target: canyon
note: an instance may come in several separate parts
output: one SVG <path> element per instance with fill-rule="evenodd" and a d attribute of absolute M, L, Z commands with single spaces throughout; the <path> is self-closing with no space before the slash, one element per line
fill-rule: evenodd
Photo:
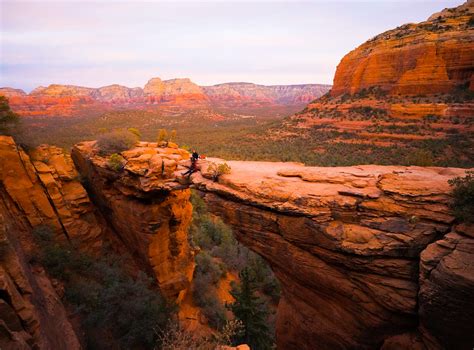
<path fill-rule="evenodd" d="M 70 85 L 53 84 L 46 87 L 41 86 L 36 88 L 28 94 L 22 90 L 6 87 L 0 88 L 0 94 L 7 97 L 13 110 L 24 117 L 39 117 L 50 116 L 63 117 L 85 115 L 98 111 L 102 112 L 116 110 L 132 109 L 136 110 L 179 109 L 187 110 L 208 108 L 235 111 L 239 109 L 246 109 L 280 107 L 289 107 L 296 112 L 309 102 L 323 95 L 329 91 L 330 85 L 319 84 L 281 85 L 268 86 L 249 83 L 227 83 L 210 86 L 199 86 L 187 78 L 164 80 L 157 78 L 151 78 L 143 88 L 130 88 L 117 84 L 96 88 L 92 88 Z"/>
<path fill-rule="evenodd" d="M 474 170 L 469 164 L 473 159 L 473 27 L 474 1 L 469 0 L 462 6 L 435 14 L 423 23 L 405 25 L 377 36 L 345 56 L 338 67 L 331 92 L 313 101 L 314 95 L 323 94 L 330 88 L 313 85 L 268 87 L 238 82 L 203 88 L 184 78 L 165 81 L 153 77 L 143 89 L 114 85 L 96 89 L 63 85 L 43 86 L 29 93 L 4 87 L 0 92 L 8 96 L 14 110 L 27 117 L 74 116 L 91 109 L 137 108 L 210 106 L 221 110 L 245 107 L 306 104 L 306 108 L 266 132 L 269 140 L 302 140 L 321 153 L 326 146 L 338 144 L 353 158 L 353 145 L 365 145 L 373 155 L 378 148 L 401 150 L 424 161 L 437 152 L 459 161 L 460 167 L 358 165 L 339 167 L 315 167 L 293 162 L 228 161 L 216 158 L 199 160 L 200 169 L 187 180 L 180 175 L 189 163 L 189 153 L 172 142 L 140 142 L 120 153 L 121 163 L 116 167 L 111 156 L 102 153 L 95 140 L 75 143 L 70 154 L 57 146 L 43 145 L 26 151 L 10 136 L 0 136 L 0 349 L 82 349 L 81 329 L 64 300 L 64 285 L 49 274 L 37 258 L 36 230 L 46 226 L 52 228 L 54 240 L 99 257 L 106 246 L 126 258 L 130 272 L 145 271 L 166 299 L 180 305 L 190 292 L 193 281 L 195 251 L 187 239 L 192 216 L 191 189 L 200 195 L 211 212 L 232 227 L 237 240 L 266 259 L 282 286 L 276 327 L 278 349 L 461 349 L 473 347 L 474 301 L 474 230 L 472 224 L 459 222 L 453 214 L 450 180 Z M 231 172 L 214 179 L 209 165 L 227 163 Z"/>
<path fill-rule="evenodd" d="M 49 345 L 59 349 L 79 349 L 79 342 L 60 297 L 60 287 L 31 257 L 36 249 L 31 229 L 47 224 L 55 229 L 57 240 L 77 240 L 79 248 L 98 252 L 105 241 L 132 257 L 133 261 L 155 279 L 166 297 L 179 303 L 188 292 L 194 268 L 193 251 L 188 244 L 187 233 L 192 208 L 189 199 L 190 186 L 200 193 L 210 211 L 232 226 L 237 239 L 268 261 L 282 285 L 282 297 L 278 308 L 277 329 L 277 348 L 288 349 L 381 348 L 385 349 L 406 348 L 428 349 L 465 348 L 474 342 L 470 326 L 474 320 L 474 306 L 469 296 L 474 289 L 474 233 L 469 225 L 456 223 L 449 207 L 450 195 L 449 179 L 464 175 L 465 169 L 366 165 L 334 168 L 308 167 L 298 163 L 247 162 L 227 161 L 232 171 L 214 181 L 207 165 L 225 161 L 212 158 L 200 161 L 202 168 L 187 181 L 179 175 L 187 161 L 188 153 L 172 145 L 142 142 L 122 154 L 126 162 L 122 169 L 110 168 L 110 156 L 102 156 L 93 141 L 79 143 L 73 148 L 72 157 L 53 147 L 41 146 L 29 156 L 8 137 L 0 137 L 0 152 L 2 240 L 2 335 L 0 342 L 5 348 Z"/>

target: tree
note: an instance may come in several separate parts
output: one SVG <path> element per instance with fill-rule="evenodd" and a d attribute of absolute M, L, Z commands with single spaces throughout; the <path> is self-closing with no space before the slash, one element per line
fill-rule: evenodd
<path fill-rule="evenodd" d="M 169 139 L 170 142 L 176 142 L 176 136 L 177 134 L 176 130 L 173 129 L 170 134 Z"/>
<path fill-rule="evenodd" d="M 19 116 L 11 110 L 8 99 L 4 96 L 0 96 L 0 134 L 11 134 L 11 129 L 18 125 L 19 121 Z"/>
<path fill-rule="evenodd" d="M 233 288 L 230 293 L 235 298 L 235 302 L 229 306 L 236 318 L 242 322 L 243 326 L 243 331 L 241 335 L 234 338 L 234 343 L 245 343 L 249 345 L 251 349 L 257 350 L 266 349 L 271 349 L 272 345 L 272 339 L 268 325 L 268 311 L 265 302 L 255 294 L 256 288 L 253 281 L 250 276 L 248 268 L 244 268 L 239 274 L 241 283 L 239 288 Z"/>
<path fill-rule="evenodd" d="M 159 129 L 158 136 L 158 142 L 167 141 L 168 139 L 168 134 L 166 130 L 167 129 Z"/>
<path fill-rule="evenodd" d="M 141 131 L 140 133 L 139 129 L 135 128 L 128 128 L 127 130 L 131 133 L 137 136 L 137 137 L 139 140 L 142 136 Z"/>

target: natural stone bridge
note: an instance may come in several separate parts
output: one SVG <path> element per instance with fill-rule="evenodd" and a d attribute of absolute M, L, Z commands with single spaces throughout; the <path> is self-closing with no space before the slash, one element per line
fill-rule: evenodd
<path fill-rule="evenodd" d="M 469 348 L 474 342 L 472 327 L 474 320 L 474 230 L 466 225 L 455 225 L 448 206 L 450 189 L 447 180 L 464 174 L 464 169 L 390 166 L 362 166 L 329 168 L 309 167 L 294 163 L 246 162 L 227 162 L 233 170 L 215 182 L 210 179 L 205 161 L 200 161 L 202 171 L 192 175 L 189 182 L 182 181 L 180 164 L 187 161 L 188 153 L 181 149 L 157 147 L 156 143 L 140 143 L 136 148 L 122 153 L 127 162 L 122 172 L 109 169 L 108 160 L 98 154 L 93 142 L 80 143 L 74 147 L 72 156 L 94 205 L 78 181 L 77 173 L 69 158 L 53 147 L 43 147 L 28 157 L 9 140 L 0 138 L 0 193 L 5 204 L 0 211 L 24 243 L 28 238 L 25 225 L 51 224 L 70 238 L 78 238 L 91 250 L 101 245 L 101 237 L 111 230 L 142 266 L 155 276 L 164 294 L 179 301 L 183 299 L 190 284 L 194 268 L 193 252 L 188 244 L 187 231 L 191 218 L 190 186 L 199 190 L 210 210 L 232 226 L 238 240 L 268 261 L 282 285 L 282 295 L 277 316 L 277 341 L 279 349 L 332 349 Z M 45 343 L 57 341 L 39 316 L 34 331 L 26 330 Z M 23 280 L 28 273 L 18 274 L 19 268 L 3 264 L 12 281 Z M 27 299 L 24 295 L 21 303 L 12 305 L 19 315 Z M 50 334 L 49 339 L 40 337 L 41 332 Z M 6 232 L 7 241 L 15 239 Z M 68 323 L 62 314 L 61 324 Z M 74 348 L 70 340 L 66 348 Z"/>
<path fill-rule="evenodd" d="M 162 217 L 170 217 L 174 224 L 164 226 L 182 236 L 188 223 L 182 209 L 188 206 L 187 190 L 182 188 L 189 185 L 199 190 L 211 211 L 232 226 L 238 240 L 268 261 L 283 287 L 277 321 L 277 341 L 280 349 L 315 349 L 395 347 L 399 343 L 409 347 L 420 345 L 422 340 L 435 348 L 447 344 L 465 345 L 474 342 L 469 328 L 474 318 L 474 301 L 465 294 L 474 291 L 474 232 L 471 227 L 455 226 L 448 206 L 450 189 L 447 180 L 465 174 L 462 169 L 385 166 L 363 166 L 324 168 L 292 163 L 230 161 L 231 173 L 214 182 L 207 172 L 207 162 L 221 162 L 214 159 L 200 161 L 202 171 L 192 175 L 189 183 L 179 179 L 182 167 L 173 174 L 173 162 L 182 163 L 180 150 L 155 151 L 155 144 L 145 144 L 140 148 L 125 152 L 127 160 L 125 176 L 113 181 L 125 196 L 139 189 L 143 193 L 156 193 L 157 187 L 165 192 L 172 209 Z M 163 284 L 184 287 L 191 276 L 190 269 L 184 274 L 176 267 L 176 274 Z M 150 203 L 122 206 L 113 195 L 109 205 L 123 207 L 123 211 L 134 211 L 142 204 L 147 207 L 139 213 L 150 213 Z M 152 169 L 162 171 L 161 162 L 168 159 L 168 181 L 156 181 Z M 122 222 L 136 232 L 143 233 L 144 229 L 133 228 L 134 219 L 128 218 Z M 90 178 L 92 182 L 107 179 L 100 171 Z M 181 237 L 180 255 L 188 252 Z M 84 154 L 83 149 L 91 146 L 76 146 L 75 151 Z M 82 174 L 84 168 L 76 155 L 76 162 Z M 175 266 L 185 266 L 183 259 L 175 261 Z M 154 265 L 155 270 L 162 265 L 161 261 Z M 168 266 L 163 276 L 171 274 Z M 128 216 L 123 212 L 119 216 Z"/>

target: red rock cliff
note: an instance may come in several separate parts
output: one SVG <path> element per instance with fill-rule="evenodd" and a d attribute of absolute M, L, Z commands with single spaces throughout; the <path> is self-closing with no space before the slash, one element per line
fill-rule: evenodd
<path fill-rule="evenodd" d="M 0 329 L 0 348 L 5 349 L 80 349 L 80 344 L 78 338 L 68 319 L 68 315 L 57 291 L 55 282 L 49 278 L 41 266 L 31 261 L 35 251 L 35 240 L 32 234 L 32 229 L 40 225 L 48 225 L 54 229 L 58 240 L 74 239 L 82 248 L 95 252 L 101 244 L 102 229 L 93 212 L 93 208 L 86 192 L 78 181 L 77 174 L 68 156 L 56 147 L 42 147 L 35 152 L 32 159 L 9 137 L 0 135 Z"/>
<path fill-rule="evenodd" d="M 452 92 L 458 85 L 472 85 L 472 76 L 474 72 L 474 28 L 472 24 L 472 16 L 474 12 L 474 2 L 470 0 L 463 5 L 454 9 L 450 9 L 434 15 L 427 21 L 417 24 L 407 24 L 381 34 L 363 44 L 345 56 L 341 61 L 337 68 L 331 95 L 336 96 L 347 93 L 352 94 L 359 92 L 363 89 L 378 87 L 393 94 L 416 95 L 426 94 L 447 93 Z"/>

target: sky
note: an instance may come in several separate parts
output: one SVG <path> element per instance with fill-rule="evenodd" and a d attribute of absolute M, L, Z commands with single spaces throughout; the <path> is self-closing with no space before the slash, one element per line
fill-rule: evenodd
<path fill-rule="evenodd" d="M 233 81 L 242 81 L 266 84 L 332 83 L 336 67 L 344 55 L 375 35 L 405 23 L 425 21 L 432 13 L 462 4 L 463 0 L 371 0 L 255 1 L 124 1 L 103 0 L 99 1 L 18 1 L 0 0 L 0 85 L 30 90 L 40 85 L 46 86 L 53 83 L 97 87 L 117 83 L 131 87 L 142 86 L 152 77 L 167 79 L 187 77 L 201 86 Z"/>

